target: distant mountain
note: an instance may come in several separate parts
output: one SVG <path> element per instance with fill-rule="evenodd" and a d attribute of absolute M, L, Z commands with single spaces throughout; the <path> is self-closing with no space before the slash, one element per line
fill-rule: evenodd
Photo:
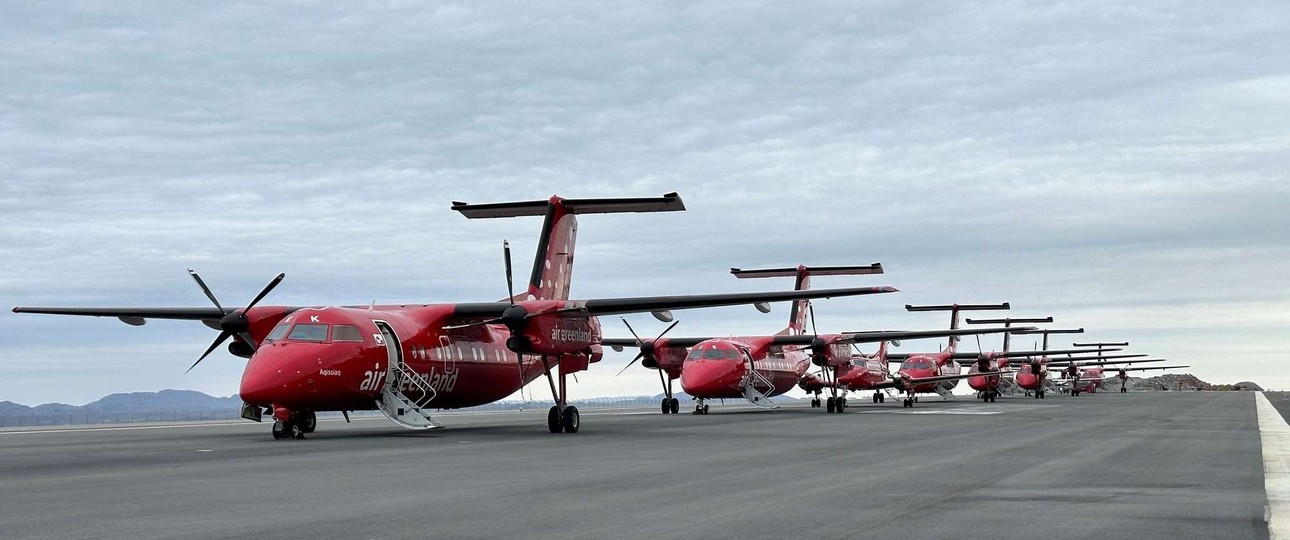
<path fill-rule="evenodd" d="M 1148 378 L 1128 377 L 1127 388 L 1139 390 L 1166 390 L 1175 391 L 1180 390 L 1217 389 L 1217 387 L 1191 374 L 1165 374 Z M 1118 378 L 1114 377 L 1114 372 L 1108 371 L 1109 377 L 1102 382 L 1101 389 L 1118 391 L 1121 384 Z"/>
<path fill-rule="evenodd" d="M 185 390 L 164 390 L 157 392 L 141 392 L 112 394 L 83 406 L 77 406 L 59 403 L 47 403 L 32 407 L 7 401 L 0 402 L 0 416 L 31 415 L 64 415 L 90 412 L 97 413 L 130 412 L 135 411 L 172 411 L 226 409 L 240 409 L 242 403 L 237 395 L 226 397 L 215 397 L 197 391 Z"/>
<path fill-rule="evenodd" d="M 158 392 L 119 393 L 106 396 L 97 401 L 84 405 L 82 409 L 107 412 L 138 410 L 169 410 L 241 408 L 242 403 L 237 395 L 226 397 L 214 397 L 197 391 L 185 390 L 163 390 Z"/>

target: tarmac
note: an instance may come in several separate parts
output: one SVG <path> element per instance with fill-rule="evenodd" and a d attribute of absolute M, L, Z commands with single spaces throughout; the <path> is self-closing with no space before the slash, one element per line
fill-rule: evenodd
<path fill-rule="evenodd" d="M 854 395 L 844 415 L 795 403 L 774 411 L 718 403 L 707 416 L 660 414 L 656 408 L 583 410 L 580 434 L 549 434 L 544 412 L 448 412 L 437 417 L 449 428 L 430 432 L 408 432 L 381 418 L 324 422 L 305 440 L 273 440 L 267 424 L 250 423 L 67 428 L 0 432 L 0 536 L 7 538 L 728 538 L 1269 538 L 1260 435 L 1253 392 L 1143 392 L 1033 398 L 1005 397 L 987 404 L 966 396 L 952 402 L 926 397 L 912 410 Z M 1290 413 L 1290 395 L 1266 394 L 1284 416 Z"/>

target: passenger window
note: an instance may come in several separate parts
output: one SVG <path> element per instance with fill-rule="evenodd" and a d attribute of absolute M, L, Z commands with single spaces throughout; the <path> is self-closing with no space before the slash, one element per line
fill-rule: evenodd
<path fill-rule="evenodd" d="M 361 332 L 357 327 L 349 325 L 333 325 L 332 330 L 332 341 L 362 342 L 363 338 Z"/>
<path fill-rule="evenodd" d="M 325 341 L 327 337 L 327 325 L 323 324 L 296 324 L 287 337 L 291 340 L 310 341 Z"/>

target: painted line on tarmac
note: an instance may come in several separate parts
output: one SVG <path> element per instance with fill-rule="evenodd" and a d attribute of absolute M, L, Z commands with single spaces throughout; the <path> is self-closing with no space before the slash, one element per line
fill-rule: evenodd
<path fill-rule="evenodd" d="M 0 435 L 39 434 L 114 431 L 144 430 L 190 428 L 214 426 L 243 425 L 250 425 L 245 422 L 208 422 L 210 423 L 194 424 L 156 425 L 142 426 L 105 427 L 91 428 L 56 429 L 40 430 L 30 430 L 0 431 Z"/>
<path fill-rule="evenodd" d="M 1258 392 L 1255 399 L 1262 449 L 1267 506 L 1264 511 L 1271 539 L 1290 539 L 1290 426 L 1265 396 L 1262 392 Z"/>
<path fill-rule="evenodd" d="M 992 410 L 943 409 L 922 409 L 920 410 L 862 410 L 857 412 L 873 414 L 873 413 L 892 414 L 915 414 L 938 415 L 993 415 L 1002 414 L 1006 411 Z"/>

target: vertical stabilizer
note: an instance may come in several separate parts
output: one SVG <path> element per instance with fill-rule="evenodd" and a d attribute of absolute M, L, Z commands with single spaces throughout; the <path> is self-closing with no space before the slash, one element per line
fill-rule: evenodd
<path fill-rule="evenodd" d="M 914 312 L 943 311 L 951 311 L 951 316 L 950 330 L 957 330 L 959 327 L 959 311 L 965 311 L 988 310 L 1006 310 L 1010 309 L 1010 304 L 1006 302 L 1001 304 L 971 304 L 929 305 L 922 306 L 906 305 L 907 311 Z M 956 352 L 959 339 L 957 336 L 950 336 L 947 345 L 943 352 L 947 352 L 951 353 Z"/>
<path fill-rule="evenodd" d="M 564 199 L 555 195 L 547 200 L 475 204 L 454 201 L 452 209 L 471 219 L 529 216 L 545 216 L 527 292 L 518 294 L 516 300 L 567 300 L 569 296 L 577 232 L 577 214 L 683 211 L 685 206 L 677 193 L 668 193 L 659 198 Z"/>
<path fill-rule="evenodd" d="M 810 290 L 810 276 L 851 275 L 863 275 L 882 274 L 883 270 L 880 262 L 864 266 L 846 266 L 812 267 L 800 265 L 795 268 L 783 268 L 752 270 L 747 270 L 732 268 L 730 272 L 738 278 L 796 277 L 794 290 Z M 787 327 L 775 335 L 801 335 L 806 333 L 807 323 L 807 317 L 810 311 L 810 301 L 806 299 L 801 299 L 793 302 Z"/>

